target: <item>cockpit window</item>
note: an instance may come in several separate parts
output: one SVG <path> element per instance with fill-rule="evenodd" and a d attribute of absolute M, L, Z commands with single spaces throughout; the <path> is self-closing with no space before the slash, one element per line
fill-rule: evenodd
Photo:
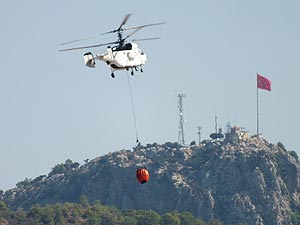
<path fill-rule="evenodd" d="M 113 48 L 113 51 L 130 50 L 132 50 L 132 44 L 130 43 L 126 43 L 126 44 L 120 47 Z"/>
<path fill-rule="evenodd" d="M 132 46 L 131 43 L 128 43 L 124 45 L 124 47 L 125 49 L 123 50 L 132 50 Z"/>

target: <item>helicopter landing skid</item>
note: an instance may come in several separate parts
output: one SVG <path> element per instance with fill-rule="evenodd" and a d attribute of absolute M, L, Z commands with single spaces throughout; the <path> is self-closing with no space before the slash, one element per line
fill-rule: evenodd
<path fill-rule="evenodd" d="M 111 77 L 114 78 L 115 78 L 115 76 L 114 71 L 116 71 L 111 68 Z"/>
<path fill-rule="evenodd" d="M 131 70 L 130 74 L 133 76 L 135 75 L 135 71 L 138 72 L 144 73 L 142 72 L 144 72 L 142 67 L 141 65 L 137 67 L 126 68 L 126 72 L 127 71 Z M 113 73 L 117 70 L 112 68 L 111 69 L 111 77 L 114 78 L 115 78 L 115 73 Z"/>

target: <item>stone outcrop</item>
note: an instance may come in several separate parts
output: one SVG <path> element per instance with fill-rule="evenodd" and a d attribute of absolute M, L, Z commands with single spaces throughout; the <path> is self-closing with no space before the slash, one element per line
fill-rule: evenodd
<path fill-rule="evenodd" d="M 162 145 L 152 144 L 137 147 L 133 151 L 123 150 L 108 154 L 85 163 L 81 166 L 70 164 L 67 170 L 53 170 L 49 175 L 30 180 L 4 193 L 2 197 L 9 207 L 15 209 L 19 207 L 29 208 L 34 204 L 42 204 L 71 201 L 79 201 L 80 195 L 85 195 L 91 201 L 100 200 L 102 204 L 115 206 L 120 209 L 132 208 L 137 209 L 152 209 L 160 213 L 176 210 L 180 211 L 190 211 L 196 216 L 206 220 L 218 219 L 227 224 L 236 224 L 240 223 L 272 225 L 281 224 L 291 224 L 291 213 L 300 209 L 300 166 L 296 155 L 285 149 L 282 143 L 273 144 L 260 137 L 254 137 L 232 142 L 220 141 L 207 141 L 199 146 L 195 145 L 187 147 L 168 142 Z M 142 185 L 135 180 L 135 171 L 138 166 L 145 166 L 150 172 L 150 181 Z"/>

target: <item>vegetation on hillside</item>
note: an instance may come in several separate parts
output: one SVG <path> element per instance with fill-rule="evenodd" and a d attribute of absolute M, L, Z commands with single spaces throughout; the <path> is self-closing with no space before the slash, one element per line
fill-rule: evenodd
<path fill-rule="evenodd" d="M 103 224 L 108 225 L 223 225 L 220 221 L 216 220 L 205 222 L 196 218 L 189 212 L 184 212 L 180 213 L 175 211 L 166 213 L 164 215 L 160 215 L 152 210 L 135 210 L 129 209 L 121 211 L 114 207 L 102 205 L 98 200 L 92 204 L 90 204 L 85 196 L 81 196 L 81 200 L 80 203 L 65 203 L 49 204 L 44 206 L 36 205 L 33 206 L 27 211 L 20 209 L 13 211 L 8 208 L 3 201 L 0 201 L 0 225 L 16 224 L 21 225 L 66 225 L 70 224 L 79 225 L 99 225 Z"/>

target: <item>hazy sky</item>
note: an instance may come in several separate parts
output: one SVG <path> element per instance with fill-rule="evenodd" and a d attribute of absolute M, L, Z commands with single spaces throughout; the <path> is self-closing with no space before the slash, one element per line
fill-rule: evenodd
<path fill-rule="evenodd" d="M 224 129 L 226 122 L 244 127 L 253 135 L 256 131 L 256 73 L 258 72 L 272 80 L 272 92 L 259 90 L 260 116 L 260 130 L 266 139 L 274 143 L 281 141 L 288 149 L 300 153 L 300 143 L 298 139 L 300 124 L 299 82 L 300 68 L 300 33 L 299 29 L 300 17 L 300 0 L 262 0 L 242 1 L 238 0 L 186 1 L 100 1 L 40 1 L 36 0 L 20 1 L 2 1 L 0 9 L 1 36 L 0 75 L 0 152 L 0 189 L 6 190 L 22 180 L 49 173 L 53 166 L 68 159 L 82 163 L 84 159 L 92 159 L 110 152 L 122 149 L 131 149 L 135 144 L 135 135 L 126 72 L 117 72 L 115 80 L 110 77 L 110 69 L 102 62 L 98 61 L 95 69 L 84 67 L 83 54 L 89 50 L 82 50 L 70 52 L 57 52 L 61 48 L 60 43 L 87 36 L 101 33 L 117 28 L 127 13 L 133 13 L 126 25 L 132 26 L 165 21 L 165 25 L 145 28 L 136 33 L 133 38 L 163 37 L 159 40 L 138 43 L 148 56 L 148 61 L 144 68 L 144 73 L 130 76 L 139 137 L 142 144 L 173 142 L 177 141 L 179 120 L 176 94 L 184 93 L 188 96 L 184 99 L 185 137 L 188 144 L 193 140 L 197 141 L 197 126 L 202 126 L 202 138 L 207 138 L 214 130 L 214 116 L 218 115 L 218 125 Z M 116 35 L 112 34 L 78 43 L 78 46 L 116 41 Z M 90 49 L 94 53 L 101 53 L 106 51 L 105 47 Z"/>

